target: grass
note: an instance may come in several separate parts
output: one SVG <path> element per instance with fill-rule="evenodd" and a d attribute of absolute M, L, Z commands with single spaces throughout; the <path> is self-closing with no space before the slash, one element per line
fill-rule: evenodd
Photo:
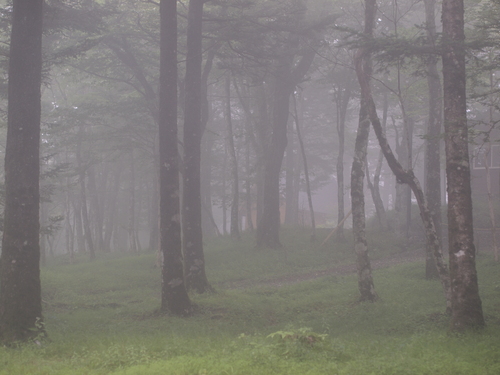
<path fill-rule="evenodd" d="M 439 282 L 424 280 L 424 266 L 419 262 L 400 265 L 373 272 L 380 301 L 373 304 L 356 302 L 358 294 L 355 275 L 339 276 L 332 275 L 310 281 L 277 287 L 261 281 L 352 263 L 354 258 L 349 243 L 331 245 L 322 250 L 309 243 L 307 232 L 285 230 L 282 237 L 286 250 L 254 250 L 251 237 L 236 243 L 227 238 L 216 239 L 206 245 L 207 274 L 218 293 L 192 296 L 200 311 L 195 316 L 184 318 L 158 315 L 160 284 L 154 254 L 124 255 L 106 255 L 91 263 L 82 258 L 75 264 L 67 264 L 65 257 L 58 257 L 42 270 L 44 316 L 49 339 L 40 345 L 30 344 L 17 349 L 0 348 L 0 374 L 119 374 L 123 375 L 180 374 L 451 374 L 500 374 L 500 265 L 493 262 L 489 255 L 479 255 L 478 260 L 480 287 L 488 327 L 482 331 L 458 335 L 448 334 L 448 317 L 444 315 L 444 302 Z M 389 256 L 401 250 L 397 241 L 386 236 L 372 235 L 370 241 L 375 257 Z M 230 288 L 238 280 L 240 288 Z M 325 238 L 327 231 L 319 233 Z M 247 282 L 249 287 L 241 288 Z"/>

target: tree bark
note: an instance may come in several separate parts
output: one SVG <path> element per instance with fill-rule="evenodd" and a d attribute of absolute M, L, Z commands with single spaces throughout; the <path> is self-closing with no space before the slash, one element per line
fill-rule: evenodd
<path fill-rule="evenodd" d="M 20 341 L 28 341 L 43 332 L 40 276 L 39 217 L 40 192 L 39 187 L 40 162 L 39 151 L 40 137 L 41 95 L 40 91 L 42 62 L 42 0 L 14 0 L 13 5 L 8 84 L 8 122 L 5 161 L 5 190 L 4 228 L 0 264 L 0 341 L 7 345 Z"/>
<path fill-rule="evenodd" d="M 238 165 L 234 141 L 231 108 L 231 80 L 228 72 L 225 83 L 226 99 L 226 108 L 225 112 L 227 124 L 227 146 L 229 154 L 231 169 L 231 177 L 232 195 L 230 220 L 230 234 L 233 239 L 240 240 L 239 221 L 239 186 Z"/>
<path fill-rule="evenodd" d="M 160 72 L 159 104 L 160 111 L 159 120 L 160 196 L 160 246 L 163 257 L 161 270 L 162 276 L 161 303 L 160 311 L 184 315 L 191 313 L 191 303 L 187 293 L 183 271 L 181 236 L 180 195 L 177 124 L 177 0 L 165 0 L 160 2 Z"/>
<path fill-rule="evenodd" d="M 362 92 L 360 104 L 359 121 L 355 144 L 354 157 L 351 172 L 351 199 L 353 222 L 353 229 L 354 247 L 357 258 L 358 288 L 360 293 L 360 300 L 373 302 L 377 300 L 377 295 L 375 291 L 368 252 L 365 230 L 365 204 L 363 186 L 363 182 L 365 175 L 365 163 L 367 150 L 370 121 L 368 113 L 368 98 Z M 371 61 L 369 53 L 363 48 L 355 52 L 354 62 L 356 71 L 361 88 L 364 81 L 369 85 L 372 69 Z M 377 7 L 375 0 L 365 0 L 364 32 L 364 36 L 368 38 L 372 37 L 375 24 L 375 16 Z"/>
<path fill-rule="evenodd" d="M 350 82 L 346 79 L 344 87 L 339 87 L 337 90 L 336 99 L 337 125 L 337 130 L 339 146 L 336 165 L 337 179 L 337 192 L 338 210 L 337 219 L 338 225 L 336 235 L 338 240 L 343 241 L 345 240 L 344 230 L 345 206 L 344 162 L 345 146 L 345 125 L 348 106 L 351 96 L 352 87 Z"/>
<path fill-rule="evenodd" d="M 310 212 L 312 232 L 310 238 L 313 243 L 316 239 L 316 229 L 314 211 L 312 199 L 312 194 L 310 186 L 309 174 L 306 154 L 303 140 L 300 129 L 299 118 L 295 93 L 293 94 L 294 110 L 295 120 L 297 135 L 300 147 L 302 158 L 304 170 L 304 174 L 306 183 L 306 191 L 308 199 L 308 203 Z"/>
<path fill-rule="evenodd" d="M 478 328 L 485 325 L 481 301 L 479 293 L 475 263 L 476 252 L 473 240 L 473 226 L 469 155 L 468 150 L 467 110 L 466 99 L 466 81 L 464 36 L 464 5 L 462 0 L 443 0 L 442 11 L 443 33 L 443 50 L 442 54 L 443 72 L 444 121 L 445 135 L 446 166 L 448 201 L 448 230 L 452 312 L 451 327 L 452 331 L 461 331 L 471 328 Z"/>
<path fill-rule="evenodd" d="M 203 293 L 211 289 L 206 276 L 203 248 L 201 217 L 201 201 L 200 178 L 201 174 L 200 165 L 202 129 L 201 113 L 202 107 L 202 100 L 201 96 L 202 88 L 202 24 L 204 0 L 189 0 L 188 13 L 186 68 L 185 91 L 184 127 L 183 140 L 184 145 L 183 172 L 182 224 L 184 264 L 184 273 L 186 280 L 186 287 L 199 293 Z"/>
<path fill-rule="evenodd" d="M 429 207 L 439 240 L 442 244 L 441 211 L 441 168 L 440 151 L 442 120 L 442 89 L 440 77 L 438 70 L 438 57 L 432 55 L 428 57 L 426 66 L 427 70 L 428 98 L 429 102 L 428 109 L 428 119 L 425 143 L 424 176 L 424 188 Z M 435 20 L 435 0 L 424 0 L 426 16 L 426 34 L 430 45 L 435 46 L 437 38 Z M 438 278 L 438 274 L 432 250 L 429 246 L 426 246 L 426 279 Z"/>
<path fill-rule="evenodd" d="M 363 182 L 365 175 L 365 164 L 369 130 L 370 123 L 366 111 L 366 104 L 362 102 L 359 117 L 359 122 L 355 144 L 354 155 L 351 172 L 351 197 L 353 224 L 353 231 L 354 247 L 357 259 L 358 288 L 360 293 L 360 301 L 368 301 L 373 302 L 377 300 L 377 295 L 375 291 L 368 251 L 365 227 L 365 203 L 363 187 Z"/>

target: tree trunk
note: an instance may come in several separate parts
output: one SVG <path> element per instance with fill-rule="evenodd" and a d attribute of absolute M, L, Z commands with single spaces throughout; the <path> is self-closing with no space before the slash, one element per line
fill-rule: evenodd
<path fill-rule="evenodd" d="M 202 100 L 201 96 L 202 86 L 201 74 L 202 60 L 202 34 L 203 0 L 189 0 L 188 14 L 186 68 L 185 90 L 184 131 L 183 138 L 184 148 L 183 169 L 182 222 L 184 265 L 184 273 L 186 280 L 186 287 L 199 293 L 203 293 L 211 289 L 206 276 L 203 247 L 201 219 L 200 162 L 202 130 L 201 114 Z"/>
<path fill-rule="evenodd" d="M 354 157 L 351 172 L 351 197 L 353 224 L 353 229 L 354 247 L 357 258 L 358 287 L 360 294 L 360 301 L 368 301 L 373 302 L 377 300 L 377 295 L 375 291 L 370 263 L 366 238 L 365 223 L 365 203 L 363 187 L 363 182 L 365 174 L 365 164 L 370 123 L 366 111 L 366 104 L 362 102 L 359 117 L 359 124 L 355 144 Z"/>
<path fill-rule="evenodd" d="M 136 191 L 135 182 L 135 162 L 134 157 L 133 148 L 134 147 L 130 146 L 130 175 L 129 184 L 130 182 L 129 191 L 129 201 L 128 224 L 128 243 L 130 252 L 135 253 L 138 251 L 135 234 L 135 210 L 136 206 L 135 197 L 135 189 Z"/>
<path fill-rule="evenodd" d="M 430 211 L 440 243 L 442 243 L 441 214 L 441 172 L 440 145 L 442 122 L 442 89 L 440 77 L 437 66 L 438 60 L 437 56 L 429 55 L 426 66 L 427 70 L 428 97 L 429 103 L 427 128 L 425 141 L 424 178 L 424 188 Z M 435 46 L 437 37 L 436 33 L 435 16 L 435 0 L 424 0 L 426 16 L 426 31 L 428 42 L 431 46 Z M 430 246 L 426 246 L 426 279 L 438 278 L 438 272 Z"/>
<path fill-rule="evenodd" d="M 278 60 L 278 65 L 275 70 L 275 84 L 273 96 L 273 104 L 272 133 L 270 143 L 265 156 L 264 173 L 263 200 L 263 210 L 262 215 L 257 224 L 256 238 L 258 247 L 278 248 L 282 246 L 279 239 L 280 219 L 280 202 L 279 179 L 283 157 L 287 144 L 287 125 L 289 114 L 289 105 L 290 97 L 295 87 L 307 72 L 313 61 L 315 55 L 314 51 L 308 51 L 292 69 L 292 60 L 287 56 Z"/>
<path fill-rule="evenodd" d="M 231 81 L 229 73 L 228 73 L 225 84 L 226 98 L 226 110 L 225 112 L 227 124 L 227 147 L 229 151 L 230 163 L 231 164 L 232 196 L 230 221 L 230 234 L 233 239 L 240 240 L 239 221 L 239 189 L 238 166 L 236 152 L 234 142 L 231 108 Z"/>
<path fill-rule="evenodd" d="M 122 168 L 121 162 L 117 164 L 112 189 L 108 197 L 109 200 L 107 212 L 108 215 L 105 223 L 104 232 L 104 252 L 111 252 L 111 243 L 112 235 L 114 231 L 115 227 L 116 208 L 120 189 L 120 180 Z"/>
<path fill-rule="evenodd" d="M 39 155 L 41 106 L 40 101 L 40 93 L 42 60 L 42 0 L 13 0 L 13 6 L 10 51 L 8 93 L 8 122 L 5 161 L 5 194 L 4 227 L 0 265 L 0 341 L 7 345 L 20 341 L 28 341 L 43 332 L 40 276 L 39 219 L 39 204 L 40 198 L 39 185 L 40 159 Z"/>
<path fill-rule="evenodd" d="M 367 96 L 361 95 L 359 122 L 355 144 L 354 157 L 351 172 L 351 199 L 353 222 L 353 227 L 354 247 L 357 258 L 358 288 L 360 293 L 360 300 L 373 302 L 377 300 L 377 295 L 375 291 L 368 252 L 365 230 L 365 204 L 363 186 L 363 182 L 365 175 L 365 163 L 367 150 L 370 121 L 367 110 Z M 372 68 L 369 52 L 364 49 L 360 49 L 355 53 L 354 62 L 359 83 L 361 87 L 363 79 L 369 84 Z M 368 38 L 372 37 L 375 24 L 376 4 L 376 0 L 365 0 L 364 36 Z"/>
<path fill-rule="evenodd" d="M 375 208 L 377 217 L 380 227 L 382 231 L 388 231 L 388 222 L 386 213 L 383 201 L 380 194 L 380 185 L 379 187 L 381 169 L 383 162 L 383 154 L 380 150 L 377 162 L 376 169 L 374 173 L 374 179 L 372 184 L 370 177 L 369 166 L 367 159 L 365 162 L 366 168 L 367 185 L 370 191 Z"/>
<path fill-rule="evenodd" d="M 300 130 L 299 117 L 295 95 L 293 93 L 294 110 L 296 129 L 301 152 L 304 170 L 305 179 L 306 183 L 306 190 L 308 199 L 308 203 L 310 212 L 312 232 L 310 238 L 313 243 L 316 239 L 316 231 L 314 211 L 312 200 L 312 195 L 310 185 L 309 174 L 308 170 L 307 157 L 306 157 L 304 144 Z"/>
<path fill-rule="evenodd" d="M 79 127 L 77 145 L 76 158 L 78 171 L 79 175 L 80 191 L 80 205 L 84 236 L 89 251 L 89 255 L 91 260 L 95 259 L 95 250 L 92 235 L 90 224 L 88 216 L 87 202 L 85 180 L 86 171 L 82 161 L 82 149 L 83 127 L 80 123 Z"/>
<path fill-rule="evenodd" d="M 291 226 L 298 225 L 295 220 L 297 216 L 295 211 L 296 211 L 298 203 L 294 201 L 295 195 L 295 189 L 299 189 L 295 184 L 295 180 L 294 176 L 297 171 L 295 159 L 295 145 L 293 133 L 293 123 L 290 121 L 288 131 L 290 135 L 286 150 L 285 159 L 285 211 L 284 224 Z"/>
<path fill-rule="evenodd" d="M 163 257 L 162 269 L 161 312 L 171 312 L 177 315 L 185 315 L 191 312 L 191 303 L 187 294 L 183 272 L 181 236 L 180 201 L 180 192 L 177 125 L 177 0 L 166 0 L 160 2 L 161 33 L 160 52 L 161 56 L 160 65 L 160 78 L 159 101 L 160 105 L 159 126 L 160 192 L 160 246 Z"/>
<path fill-rule="evenodd" d="M 443 34 L 443 50 L 442 55 L 445 141 L 448 202 L 448 226 L 450 270 L 452 315 L 451 326 L 452 331 L 462 331 L 469 328 L 477 328 L 485 325 L 479 293 L 475 263 L 475 248 L 473 240 L 473 225 L 468 144 L 466 90 L 466 81 L 464 35 L 464 5 L 462 0 L 444 0 L 442 8 Z"/>
<path fill-rule="evenodd" d="M 387 161 L 389 166 L 395 175 L 398 182 L 408 184 L 411 188 L 417 200 L 425 230 L 428 244 L 432 247 L 438 269 L 446 300 L 447 306 L 447 310 L 450 310 L 451 302 L 451 296 L 448 270 L 443 260 L 442 252 L 434 224 L 424 195 L 418 180 L 414 175 L 412 170 L 404 170 L 394 155 L 390 146 L 387 141 L 380 121 L 378 116 L 372 94 L 369 80 L 369 76 L 361 63 L 363 59 L 358 58 L 356 61 L 356 73 L 360 84 L 361 96 L 366 103 L 369 118 L 375 132 L 381 148 Z M 365 12 L 373 12 L 372 17 L 374 18 L 376 8 L 376 4 L 375 0 L 366 0 Z"/>
<path fill-rule="evenodd" d="M 351 84 L 346 80 L 344 87 L 338 87 L 336 98 L 337 126 L 337 131 L 339 146 L 336 165 L 337 179 L 337 192 L 338 210 L 337 219 L 338 225 L 336 233 L 337 239 L 341 241 L 345 241 L 344 231 L 345 205 L 344 163 L 345 145 L 345 125 L 348 106 L 351 96 Z"/>

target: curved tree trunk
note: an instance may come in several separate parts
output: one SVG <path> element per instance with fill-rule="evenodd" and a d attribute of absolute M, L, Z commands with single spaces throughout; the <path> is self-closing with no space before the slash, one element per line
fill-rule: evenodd
<path fill-rule="evenodd" d="M 41 95 L 40 91 L 42 62 L 42 0 L 13 0 L 13 6 L 8 85 L 8 122 L 5 161 L 5 197 L 4 226 L 0 267 L 0 341 L 7 345 L 20 341 L 27 341 L 39 335 L 44 329 L 40 323 L 42 317 L 41 288 L 40 278 L 39 215 L 40 192 L 39 187 L 40 163 L 39 151 L 40 135 Z"/>

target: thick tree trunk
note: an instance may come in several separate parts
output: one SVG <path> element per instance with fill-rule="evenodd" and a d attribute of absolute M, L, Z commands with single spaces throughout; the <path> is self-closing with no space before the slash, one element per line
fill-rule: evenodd
<path fill-rule="evenodd" d="M 239 221 L 239 186 L 238 165 L 234 141 L 231 108 L 231 81 L 229 73 L 226 78 L 225 86 L 226 96 L 226 108 L 225 112 L 227 124 L 227 146 L 229 154 L 231 169 L 231 178 L 232 194 L 230 222 L 230 234 L 233 239 L 240 240 Z"/>
<path fill-rule="evenodd" d="M 307 72 L 313 61 L 315 55 L 314 51 L 308 51 L 292 69 L 292 60 L 288 57 L 283 58 L 277 63 L 279 64 L 275 70 L 275 84 L 273 98 L 272 134 L 270 143 L 265 156 L 264 175 L 263 202 L 263 210 L 262 215 L 257 224 L 256 238 L 258 247 L 278 248 L 282 246 L 279 239 L 280 221 L 280 203 L 279 178 L 284 154 L 287 144 L 287 125 L 289 114 L 289 107 L 290 97 L 295 87 Z"/>
<path fill-rule="evenodd" d="M 438 57 L 430 55 L 427 61 L 427 73 L 428 95 L 429 104 L 428 111 L 428 118 L 425 143 L 424 176 L 424 188 L 429 207 L 439 240 L 442 244 L 441 213 L 441 172 L 440 145 L 442 122 L 442 89 L 440 77 L 437 66 L 438 64 Z M 435 20 L 435 0 L 424 0 L 426 16 L 426 31 L 428 42 L 431 46 L 435 46 L 437 38 Z M 426 278 L 429 279 L 439 277 L 431 247 L 426 246 Z"/>
<path fill-rule="evenodd" d="M 475 263 L 475 248 L 473 240 L 473 226 L 469 155 L 468 150 L 467 108 L 466 101 L 466 81 L 464 36 L 464 5 L 462 0 L 444 0 L 442 10 L 443 32 L 443 87 L 446 166 L 448 201 L 448 227 L 450 268 L 452 316 L 451 329 L 455 331 L 462 331 L 466 329 L 482 327 L 485 323 L 479 293 Z"/>
<path fill-rule="evenodd" d="M 257 224 L 257 247 L 278 248 L 282 246 L 279 239 L 280 219 L 280 202 L 279 179 L 282 162 L 287 143 L 287 125 L 289 113 L 289 100 L 291 92 L 289 85 L 289 80 L 290 62 L 286 61 L 282 61 L 276 71 L 273 104 L 272 132 L 270 144 L 267 150 L 264 163 L 263 207 L 262 215 Z"/>
<path fill-rule="evenodd" d="M 183 168 L 182 223 L 184 266 L 184 273 L 186 280 L 186 287 L 200 293 L 206 292 L 211 289 L 206 276 L 203 248 L 201 217 L 201 184 L 200 180 L 201 174 L 200 165 L 202 130 L 201 112 L 202 102 L 201 94 L 202 90 L 202 34 L 203 0 L 190 0 L 188 12 L 187 43 L 184 118 L 184 130 L 183 134 L 184 148 Z"/>
<path fill-rule="evenodd" d="M 39 217 L 39 203 L 40 199 L 39 186 L 40 162 L 39 154 L 41 105 L 40 100 L 41 71 L 42 67 L 42 0 L 13 0 L 13 6 L 10 51 L 8 93 L 8 122 L 5 161 L 5 194 L 4 227 L 0 265 L 0 341 L 8 345 L 18 341 L 28 341 L 43 332 L 40 276 Z"/>
<path fill-rule="evenodd" d="M 160 29 L 161 47 L 159 104 L 160 111 L 159 120 L 160 194 L 160 246 L 163 257 L 162 268 L 161 312 L 171 312 L 177 315 L 185 315 L 191 313 L 191 303 L 187 293 L 183 271 L 181 236 L 180 193 L 177 126 L 177 0 L 166 0 L 160 2 L 160 12 L 161 24 Z"/>

